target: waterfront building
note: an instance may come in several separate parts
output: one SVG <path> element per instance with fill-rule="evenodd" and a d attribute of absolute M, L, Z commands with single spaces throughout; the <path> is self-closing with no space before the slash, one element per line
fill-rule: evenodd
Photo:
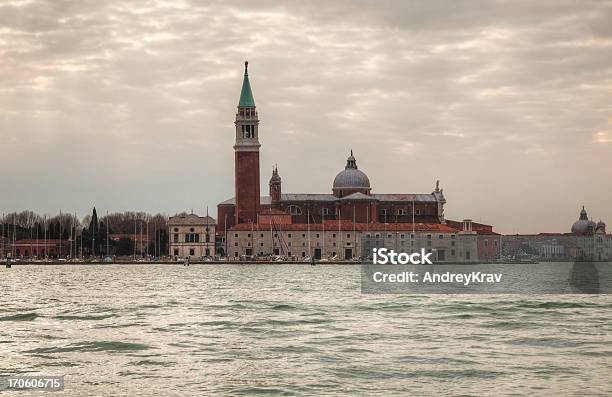
<path fill-rule="evenodd" d="M 6 247 L 6 252 L 7 256 L 12 256 L 13 253 L 15 258 L 49 258 L 68 257 L 70 253 L 70 242 L 66 240 L 52 239 L 21 239 Z"/>
<path fill-rule="evenodd" d="M 589 218 L 586 210 L 583 206 L 578 219 L 572 225 L 569 233 L 545 233 L 521 235 L 522 234 L 503 236 L 503 250 L 505 255 L 516 257 L 527 256 L 538 257 L 543 260 L 567 260 L 590 261 L 606 261 L 612 259 L 612 235 L 606 233 L 606 225 L 603 221 L 595 222 Z"/>
<path fill-rule="evenodd" d="M 248 75 L 248 64 L 246 62 L 241 92 L 234 123 L 235 127 L 234 161 L 235 175 L 235 196 L 218 204 L 218 220 L 217 231 L 223 246 L 219 249 L 230 257 L 253 256 L 266 254 L 300 257 L 335 257 L 339 259 L 348 259 L 364 255 L 364 247 L 377 239 L 375 235 L 389 229 L 406 236 L 414 231 L 414 247 L 419 246 L 421 237 L 426 248 L 428 235 L 438 233 L 459 236 L 467 233 L 460 221 L 455 225 L 449 225 L 444 213 L 446 199 L 438 181 L 431 193 L 378 193 L 373 190 L 368 176 L 359 166 L 352 149 L 344 166 L 333 179 L 328 193 L 283 193 L 281 176 L 278 168 L 274 167 L 268 185 L 268 195 L 260 196 L 259 133 L 259 118 Z M 440 256 L 472 261 L 482 256 L 489 260 L 499 255 L 498 236 L 489 225 L 470 223 L 470 227 L 480 225 L 469 232 L 476 244 L 475 248 L 461 247 L 454 248 L 450 245 L 431 246 L 432 250 L 440 249 Z M 310 244 L 321 244 L 313 250 L 303 249 L 309 244 L 305 237 L 308 230 L 320 235 L 317 241 L 310 240 Z M 323 249 L 323 240 L 328 240 Z"/>
<path fill-rule="evenodd" d="M 274 226 L 267 224 L 239 224 L 230 229 L 227 234 L 228 246 L 228 253 L 231 259 L 241 259 L 257 257 L 280 256 L 295 260 L 313 259 L 347 260 L 358 258 L 371 258 L 374 247 L 392 249 L 398 252 L 420 252 L 422 248 L 433 253 L 431 258 L 438 262 L 473 262 L 478 260 L 477 233 L 469 230 L 459 230 L 443 224 L 410 224 L 354 223 L 350 221 L 327 221 L 317 224 L 278 224 Z"/>
<path fill-rule="evenodd" d="M 170 255 L 176 258 L 187 258 L 194 259 L 206 257 L 211 257 L 215 255 L 215 245 L 216 223 L 215 219 L 209 216 L 201 217 L 193 213 L 191 214 L 183 214 L 168 218 L 168 228 L 170 239 Z"/>

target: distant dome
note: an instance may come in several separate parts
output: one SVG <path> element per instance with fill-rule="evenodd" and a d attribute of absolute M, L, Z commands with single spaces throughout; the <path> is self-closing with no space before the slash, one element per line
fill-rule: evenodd
<path fill-rule="evenodd" d="M 596 230 L 601 230 L 605 232 L 606 226 L 606 225 L 603 221 L 599 221 L 596 226 Z"/>
<path fill-rule="evenodd" d="M 350 188 L 370 189 L 370 181 L 366 174 L 357 168 L 356 161 L 351 150 L 351 154 L 347 160 L 347 164 L 344 170 L 337 174 L 333 183 L 333 189 L 352 189 Z"/>
<path fill-rule="evenodd" d="M 587 213 L 584 207 L 583 207 L 580 213 L 579 219 L 572 225 L 571 232 L 574 233 L 586 233 L 593 232 L 597 226 L 594 222 L 589 220 Z"/>

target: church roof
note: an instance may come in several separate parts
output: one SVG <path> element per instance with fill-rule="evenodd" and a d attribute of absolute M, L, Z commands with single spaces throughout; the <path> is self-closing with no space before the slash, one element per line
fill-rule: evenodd
<path fill-rule="evenodd" d="M 312 224 L 290 224 L 280 226 L 282 232 L 291 231 L 321 231 L 325 230 L 331 232 L 339 230 L 346 231 L 351 231 L 355 230 L 361 232 L 410 232 L 413 230 L 419 232 L 456 233 L 460 231 L 447 225 L 432 223 L 399 223 L 395 224 L 373 223 L 353 223 L 352 221 L 344 220 L 340 222 L 332 220 L 326 221 L 324 225 L 320 223 Z M 253 230 L 253 224 L 242 223 L 233 226 L 228 230 L 237 231 L 248 231 Z M 255 224 L 256 229 L 259 225 Z"/>
<path fill-rule="evenodd" d="M 361 199 L 376 200 L 384 202 L 432 202 L 437 202 L 436 197 L 432 194 L 374 194 L 368 195 L 358 192 L 345 197 L 344 199 Z M 286 193 L 281 195 L 281 201 L 288 202 L 294 201 L 298 202 L 303 201 L 333 202 L 341 199 L 331 194 L 303 193 Z M 260 196 L 260 205 L 271 205 L 271 196 Z M 235 196 L 218 204 L 220 205 L 235 205 Z"/>
<path fill-rule="evenodd" d="M 349 195 L 341 198 L 340 200 L 376 200 L 376 199 L 372 197 L 367 195 L 360 192 L 356 192 L 354 193 Z"/>
<path fill-rule="evenodd" d="M 245 62 L 245 71 L 238 107 L 255 107 L 255 104 L 250 84 L 248 76 L 248 62 Z"/>
<path fill-rule="evenodd" d="M 207 225 L 205 224 L 216 225 L 216 220 L 209 216 L 205 216 L 201 217 L 195 214 L 184 214 L 175 216 L 169 218 L 168 225 L 195 225 L 193 224 L 202 225 Z"/>
<path fill-rule="evenodd" d="M 410 202 L 414 201 L 417 202 L 437 202 L 436 197 L 432 194 L 372 194 L 371 196 L 374 198 L 384 202 L 391 201 L 397 201 Z"/>
<path fill-rule="evenodd" d="M 313 193 L 315 194 L 307 193 L 289 193 L 281 195 L 281 201 L 333 201 L 337 200 L 337 197 L 331 194 L 319 194 Z"/>

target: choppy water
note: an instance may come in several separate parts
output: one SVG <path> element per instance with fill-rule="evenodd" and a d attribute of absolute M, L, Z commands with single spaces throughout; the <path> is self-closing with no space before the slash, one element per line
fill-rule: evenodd
<path fill-rule="evenodd" d="M 66 390 L 62 395 L 358 395 L 612 395 L 612 295 L 484 296 L 437 296 L 361 295 L 359 266 L 250 265 L 194 266 L 145 265 L 141 266 L 93 266 L 15 266 L 11 269 L 0 269 L 0 375 L 21 374 L 66 375 Z M 25 392 L 4 393 L 25 396 Z"/>

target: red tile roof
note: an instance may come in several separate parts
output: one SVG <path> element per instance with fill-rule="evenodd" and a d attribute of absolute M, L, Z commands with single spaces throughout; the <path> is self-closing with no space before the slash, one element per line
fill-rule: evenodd
<path fill-rule="evenodd" d="M 311 231 L 321 231 L 324 229 L 330 231 L 338 230 L 347 231 L 352 231 L 354 230 L 362 232 L 367 231 L 375 232 L 384 231 L 393 232 L 398 231 L 411 232 L 413 229 L 413 224 L 409 223 L 386 224 L 382 223 L 354 223 L 349 220 L 336 221 L 332 220 L 327 220 L 324 225 L 320 224 L 290 224 L 277 227 L 283 231 L 307 231 L 309 227 Z M 446 225 L 431 223 L 418 223 L 414 225 L 414 231 L 423 232 L 456 233 L 461 231 Z M 228 230 L 233 231 L 265 231 L 269 228 L 257 228 L 257 224 L 253 225 L 249 223 L 236 224 Z"/>

